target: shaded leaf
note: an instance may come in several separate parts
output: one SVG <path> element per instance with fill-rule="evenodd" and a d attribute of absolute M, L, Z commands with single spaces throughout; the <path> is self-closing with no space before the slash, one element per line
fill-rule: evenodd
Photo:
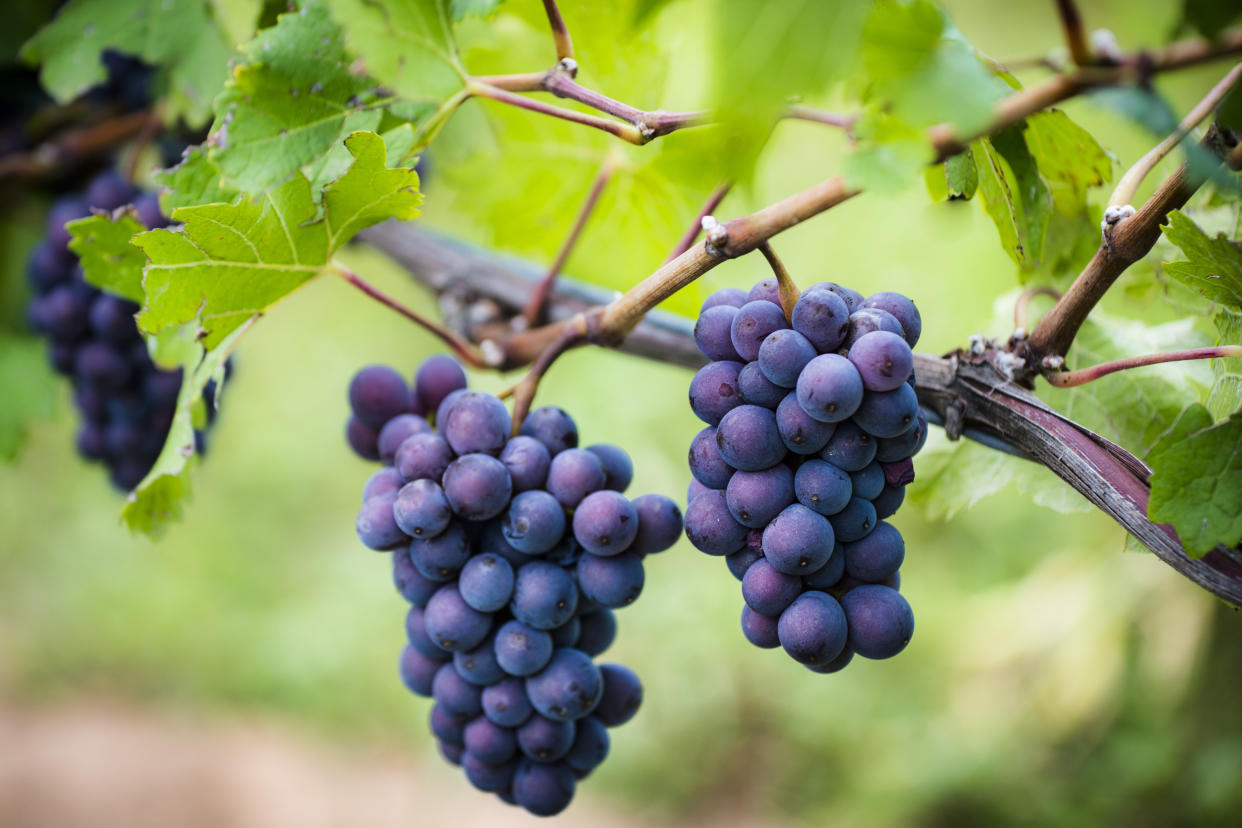
<path fill-rule="evenodd" d="M 1236 310 L 1242 310 L 1242 250 L 1222 234 L 1210 238 L 1184 213 L 1177 211 L 1170 214 L 1168 224 L 1162 227 L 1165 237 L 1186 255 L 1186 261 L 1165 262 L 1164 268 L 1167 273 L 1213 301 L 1221 303 Z"/>
<path fill-rule="evenodd" d="M 460 21 L 469 16 L 486 18 L 492 15 L 500 5 L 501 0 L 451 0 L 451 15 L 454 22 Z"/>
<path fill-rule="evenodd" d="M 1153 470 L 1148 515 L 1152 521 L 1172 524 L 1189 556 L 1199 558 L 1218 544 L 1235 545 L 1242 539 L 1242 413 L 1213 426 L 1211 415 L 1201 404 L 1188 406 L 1153 449 L 1146 459 Z"/>
<path fill-rule="evenodd" d="M 972 144 L 978 177 L 978 192 L 985 209 L 997 227 L 1003 247 L 1022 271 L 1028 272 L 1036 268 L 1041 260 L 1046 231 L 1052 207 L 1049 189 L 1040 176 L 1034 160 L 1023 139 L 1020 127 L 1010 127 L 989 138 L 980 139 Z"/>
<path fill-rule="evenodd" d="M 1091 134 L 1071 120 L 1064 112 L 1055 109 L 1032 115 L 1026 119 L 1025 142 L 1042 177 L 1048 185 L 1058 211 L 1067 214 L 1078 214 L 1085 207 L 1088 190 L 1111 181 L 1113 160 Z"/>
<path fill-rule="evenodd" d="M 1184 23 L 1188 24 L 1206 37 L 1214 38 L 1230 23 L 1242 16 L 1242 8 L 1230 0 L 1183 0 L 1182 14 Z"/>
<path fill-rule="evenodd" d="M 105 291 L 122 296 L 140 304 L 144 301 L 142 281 L 146 256 L 130 243 L 133 236 L 146 230 L 131 212 L 125 211 L 113 216 L 99 214 L 69 222 L 66 226 L 72 236 L 68 247 L 78 256 L 86 281 Z"/>

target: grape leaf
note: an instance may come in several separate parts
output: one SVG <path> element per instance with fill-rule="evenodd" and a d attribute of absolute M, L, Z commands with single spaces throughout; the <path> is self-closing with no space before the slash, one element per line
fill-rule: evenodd
<path fill-rule="evenodd" d="M 47 368 L 45 344 L 36 338 L 0 332 L 0 388 L 4 388 L 4 404 L 0 406 L 0 459 L 10 461 L 15 458 L 25 438 L 26 423 L 32 419 L 49 417 L 55 408 L 58 389 L 54 376 Z"/>
<path fill-rule="evenodd" d="M 1146 458 L 1153 470 L 1148 515 L 1152 521 L 1172 524 L 1189 556 L 1199 558 L 1218 544 L 1235 545 L 1242 539 L 1242 412 L 1215 426 L 1207 409 L 1196 403 L 1184 410 Z"/>
<path fill-rule="evenodd" d="M 141 251 L 130 243 L 132 236 L 147 230 L 130 212 L 123 211 L 113 216 L 99 214 L 69 222 L 66 226 L 72 236 L 68 247 L 78 255 L 86 281 L 101 289 L 139 303 L 144 301 L 142 282 L 146 258 Z"/>
<path fill-rule="evenodd" d="M 247 62 L 237 67 L 216 103 L 218 138 L 209 151 L 210 160 L 218 167 L 227 185 L 246 192 L 260 192 L 284 180 L 300 168 L 324 156 L 350 132 L 376 129 L 381 117 L 371 79 L 352 72 L 341 32 L 320 0 L 307 0 L 299 11 L 280 15 L 277 23 L 241 48 Z"/>
<path fill-rule="evenodd" d="M 758 4 L 749 0 L 720 0 L 711 17 L 714 30 L 711 105 L 719 114 L 720 123 L 713 132 L 723 151 L 716 156 L 728 165 L 734 178 L 745 179 L 776 118 L 791 98 L 816 94 L 841 78 L 851 64 L 858 47 L 870 4 L 864 0 L 839 0 L 830 3 L 813 0 L 775 0 Z"/>
<path fill-rule="evenodd" d="M 1177 211 L 1170 214 L 1168 225 L 1161 227 L 1165 237 L 1186 255 L 1186 261 L 1165 262 L 1163 267 L 1168 274 L 1212 300 L 1237 310 L 1242 310 L 1242 250 L 1222 234 L 1210 238 L 1184 213 Z"/>
<path fill-rule="evenodd" d="M 1151 447 L 1187 404 L 1198 400 L 1202 389 L 1211 383 L 1211 371 L 1204 361 L 1191 361 L 1143 367 L 1107 376 L 1081 386 L 1065 389 L 1049 387 L 1039 395 L 1068 417 L 1141 455 Z M 1128 357 L 1208 345 L 1206 337 L 1196 329 L 1194 319 L 1186 319 L 1155 326 L 1110 316 L 1096 309 L 1082 326 L 1068 355 L 1067 366 L 1074 369 Z"/>
<path fill-rule="evenodd" d="M 496 10 L 500 4 L 501 0 L 451 0 L 451 16 L 453 21 L 458 22 L 469 16 L 486 18 L 491 16 Z"/>
<path fill-rule="evenodd" d="M 1242 15 L 1242 8 L 1228 0 L 1183 0 L 1182 16 L 1184 23 L 1188 24 L 1208 38 L 1214 38 L 1235 19 Z"/>
<path fill-rule="evenodd" d="M 386 168 L 383 138 L 373 133 L 359 132 L 345 140 L 355 162 L 341 178 L 324 189 L 324 218 L 311 222 L 316 212 L 307 178 L 300 174 L 261 197 L 236 203 L 179 208 L 172 217 L 185 223 L 183 230 L 156 230 L 137 236 L 134 241 L 150 259 L 143 278 L 147 304 L 137 318 L 141 329 L 151 334 L 198 318 L 207 330 L 202 336 L 205 347 L 213 348 L 245 322 L 324 270 L 333 252 L 363 228 L 391 217 L 402 219 L 415 217 L 421 199 L 416 171 Z"/>
<path fill-rule="evenodd" d="M 365 0 L 327 0 L 334 17 L 344 31 L 352 52 L 360 57 L 368 72 L 385 85 L 407 99 L 440 104 L 463 90 L 467 77 L 451 33 L 449 0 L 406 0 L 402 2 L 381 4 Z"/>
<path fill-rule="evenodd" d="M 230 47 L 201 0 L 70 0 L 52 20 L 24 45 L 20 56 L 28 62 L 42 64 L 40 75 L 46 90 L 61 103 L 72 99 L 105 79 L 106 72 L 100 58 L 105 50 L 116 50 L 168 68 L 172 87 L 195 122 L 206 116 L 212 98 L 225 80 Z"/>
<path fill-rule="evenodd" d="M 157 537 L 173 522 L 179 519 L 192 491 L 189 473 L 192 459 L 195 455 L 195 414 L 202 409 L 203 390 L 211 379 L 217 380 L 217 399 L 223 384 L 223 364 L 257 317 L 252 317 L 234 330 L 208 352 L 195 338 L 197 322 L 166 329 L 153 345 L 153 355 L 163 368 L 183 367 L 183 379 L 172 422 L 163 449 L 145 478 L 130 494 L 121 514 L 122 520 L 131 530 Z"/>
<path fill-rule="evenodd" d="M 1091 134 L 1075 123 L 1062 111 L 1054 109 L 1032 115 L 1026 119 L 1025 142 L 1043 179 L 1047 183 L 1058 211 L 1070 215 L 1079 214 L 1085 207 L 1088 189 L 1103 185 L 1111 179 L 1113 159 Z"/>
<path fill-rule="evenodd" d="M 905 189 L 933 159 L 934 151 L 923 132 L 887 115 L 871 109 L 854 125 L 857 147 L 844 160 L 842 170 L 847 180 L 852 186 L 877 193 L 894 193 Z"/>
<path fill-rule="evenodd" d="M 209 158 L 204 147 L 192 147 L 187 149 L 181 162 L 172 168 L 158 172 L 155 179 L 166 188 L 160 197 L 161 211 L 170 216 L 175 209 L 203 204 L 232 202 L 239 194 L 222 183 L 219 169 Z"/>
<path fill-rule="evenodd" d="M 972 199 L 978 187 L 978 175 L 972 151 L 968 149 L 963 153 L 946 160 L 943 165 L 949 199 Z"/>
<path fill-rule="evenodd" d="M 1210 390 L 1205 404 L 1214 418 L 1220 419 L 1242 408 L 1242 359 L 1231 358 L 1212 361 L 1215 380 Z M 1213 318 L 1219 334 L 1217 344 L 1230 345 L 1242 345 L 1242 316 L 1221 309 Z"/>
<path fill-rule="evenodd" d="M 231 44 L 240 44 L 251 38 L 255 32 L 264 4 L 263 0 L 208 0 L 214 17 Z"/>
<path fill-rule="evenodd" d="M 1021 127 L 1010 127 L 989 138 L 980 139 L 972 144 L 978 178 L 978 192 L 984 207 L 996 226 L 1004 249 L 1025 274 L 1037 268 L 1042 258 L 1045 236 L 1052 208 L 1050 190 L 1038 173 L 1036 163 L 1024 142 Z"/>

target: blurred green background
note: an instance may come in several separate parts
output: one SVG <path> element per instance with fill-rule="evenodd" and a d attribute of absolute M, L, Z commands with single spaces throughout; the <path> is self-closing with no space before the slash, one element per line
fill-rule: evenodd
<path fill-rule="evenodd" d="M 1237 616 L 1152 557 L 1122 552 L 1123 532 L 1103 516 L 1042 510 L 1010 486 L 948 522 L 931 522 L 909 505 L 894 520 L 908 540 L 902 588 L 916 611 L 917 634 L 903 655 L 888 662 L 857 662 L 835 676 L 815 676 L 778 652 L 756 650 L 739 634 L 740 589 L 721 564 L 683 543 L 650 561 L 643 599 L 620 615 L 620 635 L 606 657 L 636 668 L 647 688 L 642 714 L 614 733 L 612 754 L 561 820 L 581 825 L 585 812 L 635 824 L 670 823 L 817 825 L 1234 825 L 1242 803 L 1242 711 L 1236 703 L 1242 655 Z M 121 498 L 71 450 L 76 422 L 64 387 L 54 416 L 35 425 L 19 462 L 0 469 L 0 690 L 9 708 L 47 711 L 93 699 L 191 720 L 272 722 L 311 739 L 315 750 L 378 750 L 410 759 L 435 790 L 483 808 L 459 772 L 440 763 L 424 724 L 429 702 L 409 697 L 396 676 L 405 607 L 390 585 L 388 557 L 367 551 L 354 537 L 353 518 L 369 467 L 351 456 L 342 439 L 347 381 L 360 365 L 382 361 L 409 373 L 437 344 L 394 314 L 326 278 L 283 303 L 244 340 L 186 519 L 158 544 L 128 536 L 116 520 Z M 799 281 L 834 279 L 863 291 L 899 290 L 915 298 L 926 322 L 921 349 L 943 352 L 992 324 L 994 299 L 1015 287 L 1014 269 L 978 205 L 935 205 L 919 187 L 893 198 L 865 196 L 781 236 L 776 247 Z M 687 443 L 700 427 L 684 403 L 689 372 L 589 348 L 558 361 L 538 397 L 573 412 L 585 442 L 618 442 L 635 460 L 634 494 L 653 490 L 684 499 Z M 719 214 L 738 215 L 832 173 L 839 166 L 843 140 L 811 124 L 780 125 L 750 191 L 732 194 Z M 1057 46 L 1059 31 L 1051 3 L 957 0 L 945 4 L 968 39 L 994 57 L 1035 56 Z M 1130 0 L 1084 4 L 1090 26 L 1109 25 L 1124 46 L 1162 42 L 1179 18 L 1175 3 Z M 1115 115 L 1078 100 L 1065 108 L 1127 166 L 1154 140 Z M 468 223 L 453 203 L 468 196 L 446 169 L 442 190 L 429 183 L 426 221 L 458 236 L 487 240 L 501 231 Z M 355 247 L 342 258 L 378 286 L 424 308 L 434 301 L 375 252 Z M 1197 100 L 1223 70 L 1217 65 L 1158 80 L 1180 112 Z M 763 264 L 752 257 L 713 270 L 699 293 L 763 278 Z M 14 257 L 37 238 L 38 204 L 27 204 L 15 214 L 29 229 L 5 254 Z M 661 31 L 686 31 L 697 7 L 676 5 L 660 21 Z M 608 266 L 623 285 L 647 273 L 579 257 L 570 273 Z M 693 214 L 693 206 L 662 229 L 670 246 Z M 495 392 L 513 378 L 479 375 L 471 384 Z M 1117 305 L 1126 312 L 1164 320 L 1166 309 Z M 484 824 L 526 820 L 510 810 L 495 810 Z M 549 181 L 548 191 L 522 194 L 532 204 L 561 192 Z M 490 160 L 503 176 L 505 157 Z"/>

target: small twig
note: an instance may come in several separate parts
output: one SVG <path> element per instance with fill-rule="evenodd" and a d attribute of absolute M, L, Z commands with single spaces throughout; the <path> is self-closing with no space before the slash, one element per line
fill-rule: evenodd
<path fill-rule="evenodd" d="M 561 325 L 559 335 L 544 348 L 521 381 L 506 392 L 505 396 L 511 393 L 514 399 L 512 435 L 516 436 L 521 433 L 521 428 L 525 418 L 528 414 L 540 381 L 554 361 L 568 349 L 586 340 L 591 327 L 587 314 L 578 314 Z"/>
<path fill-rule="evenodd" d="M 44 143 L 30 152 L 18 153 L 0 157 L 0 181 L 9 177 L 24 178 L 37 178 L 54 171 L 75 160 L 105 153 L 135 135 L 140 134 L 153 123 L 158 127 L 162 119 L 154 108 L 123 115 L 63 133 L 52 142 Z"/>
<path fill-rule="evenodd" d="M 1224 97 L 1242 78 L 1242 63 L 1234 66 L 1187 115 L 1180 123 L 1176 130 L 1132 165 L 1119 181 L 1108 201 L 1108 206 L 1120 206 L 1130 203 L 1142 181 L 1160 161 L 1182 142 L 1191 131 L 1214 111 Z"/>
<path fill-rule="evenodd" d="M 714 212 L 731 188 L 733 182 L 725 181 L 718 185 L 712 192 L 702 208 L 665 261 L 666 264 L 681 255 L 694 243 L 702 229 L 703 219 Z"/>
<path fill-rule="evenodd" d="M 1040 295 L 1049 296 L 1058 301 L 1063 294 L 1053 288 L 1046 286 L 1037 286 L 1022 292 L 1016 300 L 1014 308 L 1014 317 L 1015 329 L 1025 329 L 1029 330 L 1028 319 L 1029 304 L 1035 297 Z"/>
<path fill-rule="evenodd" d="M 636 108 L 581 85 L 567 72 L 562 71 L 558 67 L 545 75 L 542 82 L 542 89 L 558 97 L 567 98 L 623 120 L 637 128 L 643 137 L 643 143 L 683 128 L 702 125 L 707 122 L 708 113 L 701 111 L 679 112 L 666 112 L 661 110 L 647 111 Z"/>
<path fill-rule="evenodd" d="M 372 285 L 343 265 L 333 262 L 329 268 L 348 283 L 376 301 L 404 316 L 423 328 L 447 344 L 459 358 L 476 368 L 496 367 L 487 360 L 479 349 L 463 337 L 435 321 L 409 308 Z"/>
<path fill-rule="evenodd" d="M 617 157 L 611 152 L 601 164 L 599 171 L 570 231 L 554 260 L 546 272 L 544 277 L 532 293 L 523 311 L 522 317 L 526 327 L 533 327 L 540 322 L 546 301 L 557 276 L 564 267 L 605 187 L 613 175 L 617 165 Z"/>
<path fill-rule="evenodd" d="M 1084 384 L 1116 372 L 1133 368 L 1163 363 L 1198 359 L 1229 358 L 1242 358 L 1242 346 L 1213 346 L 1166 353 L 1127 358 L 1072 371 L 1051 373 L 1044 375 L 1048 382 L 1057 387 L 1066 388 Z"/>
<path fill-rule="evenodd" d="M 839 128 L 850 134 L 858 119 L 858 115 L 849 115 L 821 110 L 799 105 L 789 106 L 785 113 L 785 117 L 792 119 L 818 123 Z"/>
<path fill-rule="evenodd" d="M 1063 31 L 1070 57 L 1076 65 L 1085 66 L 1093 63 L 1094 59 L 1089 48 L 1081 16 L 1073 0 L 1055 0 L 1060 17 Z"/>
<path fill-rule="evenodd" d="M 558 59 L 562 61 L 569 60 L 574 60 L 574 53 L 572 40 L 564 20 L 555 0 L 542 0 L 553 35 Z"/>
<path fill-rule="evenodd" d="M 468 81 L 467 90 L 471 96 L 486 98 L 531 111 L 602 130 L 630 143 L 638 145 L 645 144 L 649 140 L 638 127 L 628 123 L 623 123 L 561 107 L 553 106 L 531 98 L 524 97 L 497 86 L 492 86 L 475 79 Z"/>
<path fill-rule="evenodd" d="M 778 285 L 778 294 L 781 306 L 787 320 L 791 321 L 794 306 L 799 298 L 799 290 L 769 242 L 765 240 L 758 245 L 758 249 L 763 255 L 774 272 Z"/>

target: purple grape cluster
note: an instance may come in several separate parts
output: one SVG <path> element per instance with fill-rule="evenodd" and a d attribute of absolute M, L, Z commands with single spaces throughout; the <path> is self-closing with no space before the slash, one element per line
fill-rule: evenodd
<path fill-rule="evenodd" d="M 695 327 L 696 345 L 711 361 L 692 378 L 688 399 L 695 414 L 708 424 L 692 441 L 688 456 L 692 474 L 685 523 L 687 537 L 700 551 L 725 558 L 730 571 L 743 585 L 742 631 L 759 648 L 780 648 L 815 672 L 834 673 L 857 655 L 875 659 L 892 657 L 905 647 L 913 633 L 913 611 L 898 589 L 905 548 L 900 532 L 885 520 L 896 512 L 914 475 L 912 459 L 926 439 L 927 425 L 915 395 L 912 348 L 921 334 L 921 318 L 912 300 L 888 291 L 868 297 L 834 283 L 820 282 L 803 291 L 788 317 L 781 306 L 775 279 L 762 280 L 749 291 L 725 288 L 706 299 Z"/>
<path fill-rule="evenodd" d="M 84 458 L 105 464 L 113 484 L 121 490 L 131 490 L 147 475 L 163 447 L 174 416 L 183 373 L 156 368 L 133 318 L 140 308 L 127 299 L 99 290 L 85 281 L 75 255 L 68 248 L 67 222 L 91 215 L 91 210 L 111 210 L 129 203 L 147 228 L 168 226 L 154 194 L 135 191 L 117 172 L 110 170 L 95 177 L 82 194 L 64 197 L 53 204 L 47 219 L 46 236 L 28 258 L 26 273 L 33 294 L 26 313 L 32 330 L 48 339 L 51 366 L 72 381 L 74 401 L 83 419 L 77 437 L 77 449 Z M 215 418 L 215 384 L 210 382 L 204 392 L 209 422 Z M 204 434 L 198 431 L 196 440 L 198 452 L 205 450 Z"/>
<path fill-rule="evenodd" d="M 364 545 L 391 553 L 396 590 L 412 605 L 406 617 L 407 644 L 400 657 L 400 676 L 413 693 L 434 699 L 429 723 L 445 759 L 462 767 L 472 785 L 542 817 L 558 813 L 570 803 L 577 784 L 605 759 L 610 743 L 607 729 L 629 721 L 641 703 L 642 687 L 636 675 L 623 665 L 594 663 L 615 638 L 615 610 L 633 603 L 644 585 L 643 557 L 670 548 L 682 534 L 682 516 L 675 502 L 659 494 L 624 497 L 634 470 L 626 452 L 606 443 L 578 449 L 578 427 L 564 410 L 552 406 L 532 410 L 515 437 L 507 407 L 492 394 L 468 390 L 463 369 L 443 355 L 428 358 L 416 372 L 412 390 L 399 372 L 378 364 L 361 369 L 351 381 L 346 439 L 358 456 L 385 464 L 366 483 L 355 529 Z"/>

